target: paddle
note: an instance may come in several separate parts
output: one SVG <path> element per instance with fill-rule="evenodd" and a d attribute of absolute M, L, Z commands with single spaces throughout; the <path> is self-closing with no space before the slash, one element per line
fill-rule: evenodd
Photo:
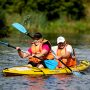
<path fill-rule="evenodd" d="M 44 60 L 44 62 L 47 68 L 50 68 L 48 69 L 53 70 L 57 67 L 58 63 L 56 60 Z"/>
<path fill-rule="evenodd" d="M 16 47 L 11 45 L 8 43 L 0 41 L 0 44 L 3 45 L 14 48 L 15 50 L 16 48 Z"/>
<path fill-rule="evenodd" d="M 11 45 L 8 43 L 1 41 L 0 40 L 0 45 L 2 45 L 10 47 L 16 49 L 16 47 L 12 45 Z M 22 52 L 27 53 L 25 51 L 21 50 Z"/>
<path fill-rule="evenodd" d="M 61 63 L 71 71 L 71 73 L 78 77 L 81 77 L 82 75 L 82 74 L 76 71 L 74 71 L 64 63 L 63 62 L 62 60 L 59 60 Z M 55 58 L 57 59 L 54 51 L 52 49 L 52 52 Z"/>
<path fill-rule="evenodd" d="M 18 23 L 13 23 L 12 26 L 21 32 L 25 34 L 31 38 L 33 39 L 33 37 L 29 34 L 25 28 L 25 27 Z"/>
<path fill-rule="evenodd" d="M 57 67 L 58 63 L 56 60 L 44 60 L 45 65 L 48 69 L 53 70 Z M 41 60 L 43 60 L 41 58 L 34 56 L 32 56 Z"/>
<path fill-rule="evenodd" d="M 18 23 L 14 23 L 11 25 L 21 32 L 33 39 L 33 38 L 27 31 L 24 26 Z M 52 69 L 50 70 L 57 68 L 55 67 L 59 64 L 58 63 L 56 60 L 45 60 L 44 62 L 47 68 Z"/>
<path fill-rule="evenodd" d="M 52 70 L 55 69 L 58 63 L 54 60 L 46 60 L 44 61 L 46 66 L 46 67 Z M 16 49 L 16 47 L 11 45 L 8 43 L 0 41 L 0 44 L 3 45 Z M 23 51 L 21 52 L 25 52 L 25 53 L 27 52 Z M 37 56 L 36 58 L 38 58 Z M 40 59 L 40 58 L 39 57 L 39 59 Z"/>

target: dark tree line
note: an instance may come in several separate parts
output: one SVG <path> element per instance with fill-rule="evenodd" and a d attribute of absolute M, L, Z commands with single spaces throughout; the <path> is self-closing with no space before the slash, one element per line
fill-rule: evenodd
<path fill-rule="evenodd" d="M 0 9 L 3 10 L 4 10 L 9 13 L 14 13 L 12 12 L 21 14 L 25 12 L 25 11 L 30 12 L 32 10 L 37 12 L 41 12 L 46 13 L 46 18 L 47 16 L 48 20 L 52 20 L 57 18 L 61 18 L 59 17 L 63 15 L 69 17 L 71 17 L 73 19 L 82 19 L 80 18 L 84 17 L 85 13 L 85 11 L 84 13 L 85 8 L 83 4 L 82 0 L 1 0 L 0 3 Z"/>
<path fill-rule="evenodd" d="M 2 12 L 4 13 L 0 15 L 0 19 L 4 21 L 2 22 L 5 22 L 5 19 L 3 17 L 5 14 L 6 13 L 10 14 L 15 13 L 19 13 L 17 14 L 21 15 L 26 12 L 30 12 L 33 11 L 39 13 L 37 12 L 46 13 L 43 15 L 45 15 L 47 20 L 50 21 L 62 18 L 62 17 L 66 17 L 70 19 L 79 20 L 85 17 L 85 8 L 83 3 L 82 1 L 84 0 L 0 0 L 0 10 L 1 14 Z M 4 26 L 0 26 L 0 29 L 4 28 L 2 27 Z M 86 1 L 90 2 L 88 0 Z M 1 35 L 1 31 L 0 33 Z"/>

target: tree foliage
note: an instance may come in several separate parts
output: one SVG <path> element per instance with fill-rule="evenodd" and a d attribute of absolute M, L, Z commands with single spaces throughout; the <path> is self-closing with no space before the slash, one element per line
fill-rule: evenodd
<path fill-rule="evenodd" d="M 2 14 L 0 16 L 0 20 L 3 20 L 5 23 L 5 18 L 2 16 L 5 16 L 6 13 L 10 14 L 14 13 L 18 13 L 19 15 L 23 15 L 22 14 L 27 12 L 29 13 L 33 11 L 34 12 L 38 12 L 36 13 L 40 12 L 45 14 L 43 15 L 45 15 L 47 20 L 50 21 L 58 19 L 64 17 L 70 19 L 78 20 L 85 17 L 85 8 L 83 3 L 82 1 L 84 0 L 0 0 L 0 11 Z M 87 0 L 85 1 L 89 2 L 89 0 Z"/>
<path fill-rule="evenodd" d="M 58 19 L 59 18 L 63 16 L 65 17 L 66 16 L 72 19 L 80 19 L 84 17 L 85 17 L 85 8 L 83 4 L 82 0 L 35 0 L 37 1 L 33 0 L 34 6 L 32 4 L 31 7 L 32 9 L 38 11 L 45 12 L 48 20 Z"/>
<path fill-rule="evenodd" d="M 36 12 L 40 12 L 45 13 L 46 16 L 48 20 L 52 20 L 57 18 L 57 19 L 61 17 L 62 16 L 66 16 L 72 19 L 80 19 L 85 16 L 85 8 L 83 4 L 82 0 L 3 0 L 3 1 L 1 0 L 0 3 L 1 4 L 0 7 L 2 9 L 9 13 L 19 13 L 20 15 L 25 12 L 30 12 L 32 10 Z"/>

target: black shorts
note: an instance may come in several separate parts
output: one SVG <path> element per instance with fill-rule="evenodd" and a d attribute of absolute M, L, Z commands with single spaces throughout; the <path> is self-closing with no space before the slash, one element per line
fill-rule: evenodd
<path fill-rule="evenodd" d="M 37 67 L 38 64 L 42 64 L 46 69 L 46 66 L 44 62 L 45 61 L 40 61 L 39 63 L 35 63 L 31 61 L 27 63 L 30 64 L 34 67 Z"/>

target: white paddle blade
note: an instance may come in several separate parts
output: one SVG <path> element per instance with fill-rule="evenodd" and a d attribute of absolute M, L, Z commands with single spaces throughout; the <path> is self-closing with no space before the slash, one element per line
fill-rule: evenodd
<path fill-rule="evenodd" d="M 74 71 L 72 73 L 76 76 L 81 78 L 82 76 L 82 74 L 78 72 Z"/>
<path fill-rule="evenodd" d="M 0 44 L 3 45 L 8 46 L 8 43 L 0 41 Z"/>
<path fill-rule="evenodd" d="M 27 31 L 21 24 L 17 23 L 13 23 L 12 26 L 18 30 L 23 33 L 27 33 Z"/>

